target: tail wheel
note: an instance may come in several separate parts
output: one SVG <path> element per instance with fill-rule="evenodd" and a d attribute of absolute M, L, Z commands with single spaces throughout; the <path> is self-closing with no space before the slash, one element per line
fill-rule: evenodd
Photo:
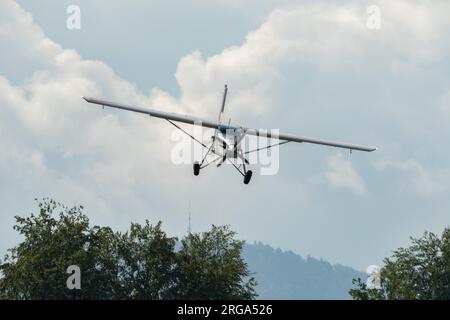
<path fill-rule="evenodd" d="M 198 162 L 194 162 L 193 167 L 193 171 L 195 176 L 198 176 L 200 171 L 200 164 Z"/>
<path fill-rule="evenodd" d="M 244 184 L 248 184 L 250 182 L 252 175 L 252 171 L 250 170 L 248 171 L 247 171 L 244 177 Z"/>

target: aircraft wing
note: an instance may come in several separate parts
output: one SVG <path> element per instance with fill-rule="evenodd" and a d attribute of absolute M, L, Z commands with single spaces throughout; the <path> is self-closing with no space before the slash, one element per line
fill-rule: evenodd
<path fill-rule="evenodd" d="M 310 143 L 354 150 L 370 152 L 377 150 L 377 148 L 375 147 L 323 140 L 315 138 L 303 136 L 299 136 L 288 134 L 271 132 L 271 130 L 254 129 L 237 126 L 230 126 L 224 125 L 218 122 L 181 114 L 165 112 L 152 109 L 136 107 L 95 98 L 83 97 L 84 100 L 91 103 L 120 109 L 150 115 L 150 116 L 193 125 L 199 125 L 210 128 L 218 129 L 222 128 L 226 130 L 228 128 L 232 129 L 241 128 L 249 135 L 260 136 L 285 141 L 289 141 L 301 143 Z"/>
<path fill-rule="evenodd" d="M 205 127 L 217 129 L 220 124 L 217 122 L 195 117 L 191 116 L 174 113 L 160 111 L 152 109 L 136 107 L 113 102 L 108 101 L 100 99 L 87 97 L 81 97 L 86 101 L 90 103 L 97 104 L 102 106 L 106 106 L 139 113 L 150 115 L 150 116 L 169 120 L 179 122 L 185 123 L 193 125 L 200 125 Z"/>
<path fill-rule="evenodd" d="M 247 129 L 246 134 L 257 136 L 261 136 L 269 138 L 276 139 L 284 141 L 291 141 L 301 143 L 310 143 L 329 146 L 348 149 L 352 150 L 356 150 L 370 152 L 377 150 L 377 148 L 375 147 L 359 145 L 342 142 L 338 142 L 326 140 L 303 136 L 299 136 L 288 134 L 271 132 L 270 130 Z"/>

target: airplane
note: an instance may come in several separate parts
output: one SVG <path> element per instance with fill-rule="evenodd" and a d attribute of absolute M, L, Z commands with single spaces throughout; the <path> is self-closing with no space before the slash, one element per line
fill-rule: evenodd
<path fill-rule="evenodd" d="M 218 120 L 216 121 L 191 116 L 132 106 L 84 96 L 82 98 L 89 103 L 120 109 L 149 115 L 153 117 L 164 119 L 179 130 L 201 145 L 206 151 L 201 160 L 193 162 L 193 172 L 195 176 L 198 176 L 201 170 L 214 163 L 219 167 L 228 160 L 244 178 L 243 180 L 244 184 L 248 184 L 252 176 L 252 171 L 247 169 L 246 165 L 250 164 L 245 155 L 285 144 L 289 142 L 309 143 L 347 149 L 351 151 L 355 150 L 367 152 L 377 151 L 376 147 L 367 146 L 323 140 L 315 138 L 281 133 L 266 129 L 254 129 L 236 125 L 231 125 L 231 120 L 227 124 L 222 121 L 229 86 L 225 85 L 223 97 Z M 199 125 L 203 127 L 215 129 L 214 133 L 209 142 L 205 143 L 199 140 L 179 126 L 176 122 L 194 125 Z M 242 150 L 241 143 L 246 134 L 247 135 L 279 140 L 278 142 L 264 147 L 246 151 Z M 215 155 L 215 159 L 211 161 L 207 161 L 208 156 Z M 242 164 L 237 165 L 229 159 L 234 159 Z"/>

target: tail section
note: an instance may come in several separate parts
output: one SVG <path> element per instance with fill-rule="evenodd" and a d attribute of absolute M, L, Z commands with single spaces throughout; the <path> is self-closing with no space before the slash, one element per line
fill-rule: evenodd
<path fill-rule="evenodd" d="M 228 88 L 226 84 L 225 86 L 224 95 L 223 94 L 223 99 L 220 112 L 219 115 L 218 121 L 220 124 L 223 116 L 226 100 Z"/>

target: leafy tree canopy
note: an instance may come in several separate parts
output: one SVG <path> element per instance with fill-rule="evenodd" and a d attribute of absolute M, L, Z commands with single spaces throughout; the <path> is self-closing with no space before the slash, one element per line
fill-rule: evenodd
<path fill-rule="evenodd" d="M 84 214 L 82 205 L 70 208 L 50 199 L 44 199 L 38 202 L 38 213 L 25 218 L 17 216 L 14 228 L 23 238 L 22 242 L 8 251 L 0 265 L 0 299 L 200 299 L 254 299 L 256 295 L 255 289 L 256 283 L 241 255 L 243 242 L 235 239 L 236 234 L 226 226 L 221 227 L 213 226 L 211 230 L 202 234 L 190 234 L 181 240 L 181 249 L 177 238 L 168 236 L 162 229 L 161 222 L 151 225 L 147 220 L 143 226 L 134 222 L 126 232 L 117 232 L 108 227 L 90 226 L 88 217 Z M 79 266 L 81 271 L 81 290 L 71 290 L 67 288 L 66 282 L 70 274 L 66 273 L 67 268 L 72 265 Z"/>
<path fill-rule="evenodd" d="M 384 259 L 384 267 L 381 268 L 380 275 L 380 289 L 372 288 L 365 283 L 359 278 L 352 281 L 358 287 L 349 291 L 350 295 L 356 300 L 379 299 L 450 299 L 450 229 L 446 228 L 443 232 L 441 237 L 429 232 L 425 232 L 421 238 L 411 238 L 412 244 L 406 248 L 400 248 L 393 252 L 392 257 Z"/>

